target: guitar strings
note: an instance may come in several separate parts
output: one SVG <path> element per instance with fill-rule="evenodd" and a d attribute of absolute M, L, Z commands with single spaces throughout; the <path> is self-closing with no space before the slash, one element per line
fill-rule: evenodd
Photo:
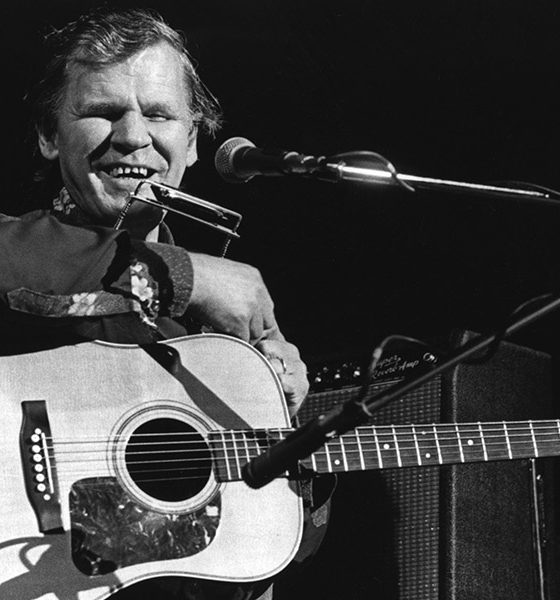
<path fill-rule="evenodd" d="M 389 427 L 385 426 L 381 427 L 367 426 L 358 428 L 352 432 L 344 434 L 338 438 L 329 442 L 330 447 L 339 440 L 346 444 L 356 437 L 365 436 L 377 438 L 379 443 L 396 442 L 399 446 L 426 442 L 426 437 L 435 439 L 433 443 L 441 448 L 455 448 L 461 446 L 472 447 L 467 440 L 488 446 L 507 446 L 508 442 L 515 445 L 522 444 L 534 444 L 531 433 L 524 430 L 520 433 L 512 426 L 508 426 L 507 436 L 502 424 L 500 428 L 492 429 L 471 425 L 471 429 L 462 428 L 458 433 L 452 424 L 442 432 L 441 425 L 437 427 L 437 434 L 433 432 L 433 426 L 414 431 L 418 427 L 411 425 Z M 265 429 L 263 430 L 226 430 L 217 432 L 222 438 L 214 441 L 214 445 L 218 444 L 223 448 L 238 448 L 242 451 L 246 450 L 246 444 L 252 443 L 260 447 L 262 440 L 257 436 L 275 433 L 282 438 L 293 430 Z M 110 440 L 89 438 L 88 444 L 102 444 L 98 450 L 89 448 L 74 450 L 62 449 L 62 446 L 83 445 L 84 440 L 68 440 L 60 442 L 53 442 L 52 438 L 47 438 L 52 442 L 47 444 L 47 450 L 56 453 L 58 458 L 65 455 L 88 454 L 107 451 L 106 445 Z M 544 444 L 559 440 L 559 427 L 548 424 L 544 426 L 535 423 L 532 429 L 537 443 Z M 187 439 L 165 442 L 165 446 L 196 444 L 200 445 L 202 438 L 199 433 L 188 432 L 179 435 Z M 161 446 L 162 442 L 150 442 L 134 441 L 142 435 L 135 434 L 127 443 L 125 439 L 117 440 L 116 445 L 145 448 L 151 445 Z M 139 451 L 131 451 L 130 454 L 154 453 L 148 449 Z M 368 440 L 359 439 L 361 444 L 374 443 Z M 551 435 L 554 439 L 547 440 L 542 437 Z M 408 437 L 402 435 L 403 429 L 407 431 Z M 147 437 L 155 437 L 154 434 L 143 434 Z M 164 438 L 170 434 L 157 434 Z M 236 435 L 241 435 L 243 439 L 235 439 Z M 226 439 L 225 435 L 231 435 L 231 439 Z M 189 437 L 197 438 L 188 442 Z M 253 437 L 246 437 L 249 433 Z"/>
<path fill-rule="evenodd" d="M 375 467 L 380 468 L 379 454 L 382 449 L 385 462 L 389 460 L 388 451 L 408 456 L 428 451 L 444 454 L 452 449 L 455 454 L 462 451 L 472 463 L 474 459 L 489 461 L 510 458 L 504 455 L 500 457 L 492 456 L 492 451 L 498 447 L 514 455 L 520 448 L 538 448 L 541 455 L 547 453 L 543 445 L 558 444 L 560 421 L 519 421 L 515 422 L 493 422 L 487 423 L 414 425 L 376 426 L 364 426 L 342 435 L 314 453 L 316 458 L 342 452 L 345 459 L 354 465 L 357 457 Z M 212 433 L 222 438 L 214 441 L 214 445 L 218 444 L 225 456 L 214 456 L 214 460 L 230 463 L 232 468 L 241 469 L 240 460 L 253 458 L 259 454 L 250 450 L 260 450 L 262 442 L 257 436 L 275 434 L 281 439 L 293 430 L 278 428 L 257 430 L 219 430 Z M 107 440 L 91 438 L 85 441 L 90 444 L 102 444 L 101 448 L 71 451 L 58 449 L 62 445 L 82 445 L 84 440 L 68 440 L 57 442 L 53 469 L 66 475 L 72 472 L 72 466 L 68 469 L 58 468 L 67 465 L 80 465 L 79 476 L 89 475 L 89 470 L 84 471 L 84 462 L 106 464 Z M 193 449 L 174 449 L 157 451 L 151 450 L 130 451 L 129 455 L 184 453 L 190 454 L 188 458 L 166 459 L 166 463 L 178 461 L 182 465 L 177 469 L 165 469 L 166 473 L 189 470 L 189 463 L 196 462 L 199 470 L 201 458 L 193 457 Z M 164 446 L 198 444 L 204 439 L 198 432 L 173 432 L 173 437 L 184 437 L 181 441 L 166 441 Z M 169 433 L 132 434 L 127 447 L 154 445 L 162 446 L 161 442 L 138 442 L 133 440 L 144 437 L 170 437 Z M 161 464 L 158 460 L 128 461 L 128 465 Z M 46 438 L 51 441 L 46 450 L 53 452 L 55 444 L 50 436 Z M 441 463 L 463 462 L 446 456 Z M 146 469 L 138 472 L 161 472 L 163 469 Z M 210 449 L 203 448 L 195 451 L 207 455 Z M 377 439 L 360 439 L 360 435 L 372 436 Z M 414 434 L 410 437 L 403 437 L 403 430 Z M 470 437 L 476 447 L 464 443 Z M 75 454 L 89 454 L 91 458 L 81 458 Z M 338 442 L 341 450 L 335 450 L 332 445 Z M 116 444 L 127 443 L 124 439 L 117 439 Z M 490 456 L 480 457 L 480 449 Z M 553 439 L 544 439 L 542 435 L 553 436 Z M 63 458 L 65 454 L 71 454 L 72 459 Z M 189 437 L 195 437 L 196 441 L 188 441 Z M 254 443 L 255 447 L 251 449 L 248 445 Z M 173 479 L 188 479 L 188 476 Z M 533 432 L 526 432 L 528 426 Z M 394 446 L 395 436 L 399 438 Z M 489 432 L 498 432 L 497 436 Z M 247 434 L 254 436 L 248 439 Z M 231 452 L 234 456 L 226 456 Z"/>
<path fill-rule="evenodd" d="M 353 471 L 357 464 L 368 463 L 368 469 L 394 468 L 401 465 L 392 464 L 380 467 L 379 452 L 376 442 L 371 440 L 362 440 L 359 448 L 352 449 L 342 448 L 346 455 L 346 459 L 353 466 Z M 201 479 L 201 475 L 193 476 L 186 475 L 190 468 L 189 466 L 184 467 L 185 463 L 195 462 L 200 463 L 200 459 L 186 458 L 188 459 L 179 459 L 183 466 L 177 469 L 169 468 L 164 470 L 166 476 L 155 479 L 137 479 L 138 483 L 157 481 L 163 482 L 168 481 L 177 481 L 195 479 Z M 246 449 L 245 444 L 241 445 L 239 440 L 230 440 L 236 444 L 230 443 L 225 445 L 225 454 L 229 451 L 234 451 L 235 457 L 217 457 L 223 462 L 227 462 L 231 469 L 239 471 L 243 465 L 239 459 L 239 452 L 243 453 Z M 53 465 L 53 470 L 59 474 L 67 477 L 72 475 L 72 468 L 68 469 L 62 469 L 57 467 L 58 463 L 69 465 L 70 463 L 79 464 L 81 469 L 74 471 L 78 477 L 84 477 L 90 474 L 96 476 L 100 476 L 99 471 L 90 471 L 83 467 L 83 460 L 70 461 L 66 460 L 58 461 L 57 459 Z M 508 459 L 509 457 L 502 454 L 500 457 L 490 456 L 483 458 L 480 454 L 481 443 L 479 448 L 470 446 L 462 448 L 468 456 L 468 462 L 491 462 L 503 459 Z M 447 450 L 452 447 L 455 451 L 458 447 L 457 438 L 456 437 L 441 439 L 439 446 L 441 451 Z M 528 448 L 534 448 L 533 441 L 525 439 L 522 441 L 511 440 L 511 450 L 521 447 Z M 414 445 L 406 448 L 401 446 L 400 451 L 403 455 L 408 453 L 417 454 L 416 441 L 412 438 L 406 440 Z M 327 450 L 323 447 L 313 454 L 319 458 L 322 452 L 326 457 L 329 453 L 333 454 L 337 452 L 333 450 Z M 493 446 L 504 448 L 504 442 L 493 443 L 487 441 L 485 445 L 488 449 Z M 103 457 L 99 459 L 91 459 L 90 462 L 96 462 L 100 461 L 106 464 L 105 457 L 105 447 L 98 452 L 102 452 Z M 387 451 L 391 450 L 396 453 L 397 451 L 396 447 L 390 448 L 383 448 L 384 460 L 388 461 Z M 424 446 L 421 451 L 437 451 L 437 444 L 429 446 Z M 447 460 L 443 460 L 443 464 L 451 464 L 462 462 L 458 457 L 450 461 L 447 456 Z M 427 466 L 436 464 L 434 460 L 426 465 L 420 464 L 416 465 L 412 463 L 403 466 L 407 467 L 422 466 Z M 169 477 L 169 473 L 180 472 L 184 474 L 180 477 Z M 330 470 L 337 471 L 344 470 L 343 465 L 336 464 L 337 469 L 334 468 Z M 162 469 L 138 471 L 147 473 L 152 472 L 162 472 Z M 539 444 L 551 443 L 551 440 L 539 440 Z M 154 461 L 137 461 L 137 464 L 147 464 Z M 344 434 L 342 444 L 349 443 L 346 439 L 347 434 Z M 546 456 L 546 450 L 541 447 L 541 456 Z M 360 430 L 365 429 L 370 432 L 373 428 L 369 427 L 357 428 Z M 476 428 L 471 431 L 475 434 L 479 433 L 478 424 Z M 405 426 L 398 426 L 398 428 L 410 428 L 414 425 L 407 425 Z M 453 444 L 446 444 L 443 442 L 453 439 Z M 93 481 L 84 485 L 97 485 Z M 248 459 L 259 454 L 255 453 L 256 454 L 245 457 Z M 239 433 L 238 429 L 230 433 Z M 476 450 L 476 455 L 473 459 L 472 455 Z M 231 477 L 232 481 L 240 478 Z M 207 453 L 209 450 L 200 450 Z M 196 469 L 200 470 L 199 463 Z M 331 441 L 328 446 L 333 446 Z M 227 429 L 222 433 L 228 433 Z M 551 424 L 547 427 L 554 427 Z M 387 436 L 392 436 L 388 432 Z M 437 464 L 442 464 L 438 460 Z M 525 433 L 524 438 L 528 437 Z M 556 439 L 553 443 L 557 444 Z M 253 432 L 255 430 L 246 430 Z"/>
<path fill-rule="evenodd" d="M 350 441 L 343 436 L 339 440 L 340 450 L 346 459 L 353 463 L 357 456 L 368 462 L 375 458 L 375 464 L 381 463 L 378 456 L 379 452 L 379 441 L 362 440 L 359 447 L 349 448 L 348 445 L 358 446 L 358 441 Z M 224 452 L 226 456 L 214 456 L 214 460 L 231 463 L 233 467 L 238 468 L 242 466 L 240 461 L 244 459 L 248 460 L 258 455 L 260 452 L 251 452 L 244 443 L 237 440 L 231 440 L 224 444 L 220 450 Z M 411 439 L 399 441 L 399 449 L 395 446 L 383 447 L 384 460 L 388 460 L 387 452 L 390 450 L 396 454 L 400 453 L 405 456 L 417 456 L 420 451 L 438 451 L 438 444 L 422 445 L 422 449 L 416 440 Z M 491 456 L 493 448 L 499 447 L 503 452 L 507 445 L 502 442 L 496 443 L 486 441 L 485 446 L 490 456 L 483 458 L 480 454 L 480 449 L 485 447 L 480 443 L 480 447 L 464 447 L 463 452 L 469 459 L 473 459 L 473 453 L 481 460 L 497 460 L 501 457 Z M 184 471 L 189 469 L 189 463 L 197 462 L 195 469 L 200 469 L 201 458 L 192 458 L 193 451 L 187 449 L 178 451 L 189 454 L 187 458 L 165 459 L 166 463 L 176 462 L 182 465 L 177 469 L 168 468 L 162 469 L 168 472 L 178 470 Z M 439 452 L 448 454 L 451 447 L 456 457 L 459 446 L 455 437 L 452 444 L 446 444 L 451 438 L 441 439 L 439 445 Z M 517 440 L 511 440 L 509 449 L 513 455 L 514 448 L 517 452 L 519 447 L 528 448 L 534 448 L 534 442 L 525 438 L 521 441 Z M 84 472 L 83 462 L 91 462 L 104 461 L 104 450 L 101 459 L 92 458 L 87 461 L 78 459 L 57 461 L 63 464 L 80 464 L 80 473 Z M 323 453 L 327 459 L 330 454 L 336 455 L 337 451 L 332 448 L 332 441 L 328 449 L 324 447 L 313 454 L 318 459 Z M 126 462 L 130 465 L 140 465 L 161 464 L 160 460 L 139 460 Z M 556 443 L 556 440 L 540 440 L 542 454 L 547 452 L 543 444 Z M 199 449 L 198 453 L 208 454 L 208 449 Z M 133 454 L 150 454 L 150 452 L 134 452 Z M 178 450 L 174 449 L 172 453 L 176 456 Z M 409 442 L 409 446 L 404 445 L 404 441 Z M 230 451 L 234 456 L 227 456 Z M 388 442 L 380 440 L 383 445 Z M 502 458 L 510 458 L 504 454 Z M 163 454 L 169 453 L 164 450 Z"/>
<path fill-rule="evenodd" d="M 535 434 L 545 431 L 554 430 L 560 436 L 560 421 L 539 421 L 507 421 L 462 423 L 458 424 L 448 423 L 383 425 L 367 425 L 361 426 L 350 432 L 345 432 L 342 436 L 353 435 L 354 431 L 372 431 L 380 435 L 392 435 L 392 430 L 401 430 L 414 429 L 417 435 L 425 431 L 438 436 L 450 432 L 454 433 L 452 438 L 456 439 L 458 427 L 459 433 L 462 437 L 472 434 L 479 437 L 481 429 L 484 437 L 507 437 L 515 437 L 519 435 L 531 435 L 531 428 Z M 89 437 L 56 439 L 51 436 L 45 436 L 45 440 L 59 446 L 69 444 L 108 443 L 112 441 L 117 443 L 128 440 L 146 437 L 154 438 L 159 437 L 195 437 L 199 439 L 205 435 L 243 435 L 252 434 L 256 436 L 276 432 L 280 434 L 289 434 L 295 430 L 291 428 L 267 428 L 249 429 L 230 430 L 226 429 L 202 433 L 189 431 L 185 432 L 133 433 L 129 438 L 117 436 L 113 439 L 109 438 Z M 498 431 L 498 435 L 492 434 Z M 436 432 L 432 431 L 435 426 Z M 403 434 L 398 432 L 399 437 Z M 153 442 L 157 444 L 161 442 Z"/>

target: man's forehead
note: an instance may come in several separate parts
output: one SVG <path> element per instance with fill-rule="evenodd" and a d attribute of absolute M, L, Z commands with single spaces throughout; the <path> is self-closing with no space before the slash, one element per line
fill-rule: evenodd
<path fill-rule="evenodd" d="M 178 51 L 165 43 L 161 43 L 142 49 L 121 61 L 105 64 L 94 64 L 77 60 L 71 62 L 68 66 L 66 82 L 66 88 L 72 95 L 105 94 L 114 94 L 120 91 L 125 92 L 132 86 L 137 88 L 141 87 L 144 91 L 150 90 L 155 93 L 160 92 L 162 96 L 169 94 L 191 97 L 190 90 L 187 79 L 182 58 Z"/>

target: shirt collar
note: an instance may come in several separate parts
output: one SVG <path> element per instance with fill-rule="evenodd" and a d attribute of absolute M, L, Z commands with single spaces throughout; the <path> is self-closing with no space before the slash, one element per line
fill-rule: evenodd
<path fill-rule="evenodd" d="M 76 226 L 87 227 L 95 226 L 96 224 L 87 213 L 76 204 L 72 199 L 67 189 L 63 187 L 53 201 L 51 212 L 60 221 L 64 223 Z M 174 239 L 170 229 L 165 222 L 161 221 L 159 228 L 158 242 L 174 245 Z"/>

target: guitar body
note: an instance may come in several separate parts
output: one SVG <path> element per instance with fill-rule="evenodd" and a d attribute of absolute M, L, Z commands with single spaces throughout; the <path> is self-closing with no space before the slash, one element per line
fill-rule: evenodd
<path fill-rule="evenodd" d="M 303 515 L 297 487 L 282 478 L 256 491 L 241 481 L 222 483 L 215 479 L 209 459 L 206 432 L 227 429 L 289 427 L 289 420 L 280 385 L 268 361 L 248 344 L 225 336 L 211 334 L 183 338 L 156 345 L 159 350 L 93 342 L 48 351 L 0 358 L 1 445 L 0 598 L 19 600 L 103 600 L 119 589 L 147 578 L 171 575 L 240 582 L 264 579 L 282 570 L 294 556 L 301 538 Z M 22 407 L 31 401 L 32 408 L 43 403 L 48 423 L 38 429 L 35 443 L 27 442 Z M 158 462 L 158 444 L 170 428 L 180 461 Z M 177 475 L 176 481 L 152 482 L 161 469 Z M 139 455 L 133 439 L 148 440 Z M 190 479 L 190 464 L 194 464 L 196 479 Z M 26 487 L 24 474 L 31 478 L 32 488 Z M 183 452 L 194 455 L 185 462 Z"/>

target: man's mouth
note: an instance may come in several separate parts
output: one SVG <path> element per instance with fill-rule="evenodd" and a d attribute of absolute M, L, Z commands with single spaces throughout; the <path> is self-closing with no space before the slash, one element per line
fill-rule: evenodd
<path fill-rule="evenodd" d="M 108 175 L 113 178 L 120 179 L 128 178 L 137 179 L 148 179 L 155 171 L 146 167 L 140 166 L 115 166 L 102 170 Z"/>

